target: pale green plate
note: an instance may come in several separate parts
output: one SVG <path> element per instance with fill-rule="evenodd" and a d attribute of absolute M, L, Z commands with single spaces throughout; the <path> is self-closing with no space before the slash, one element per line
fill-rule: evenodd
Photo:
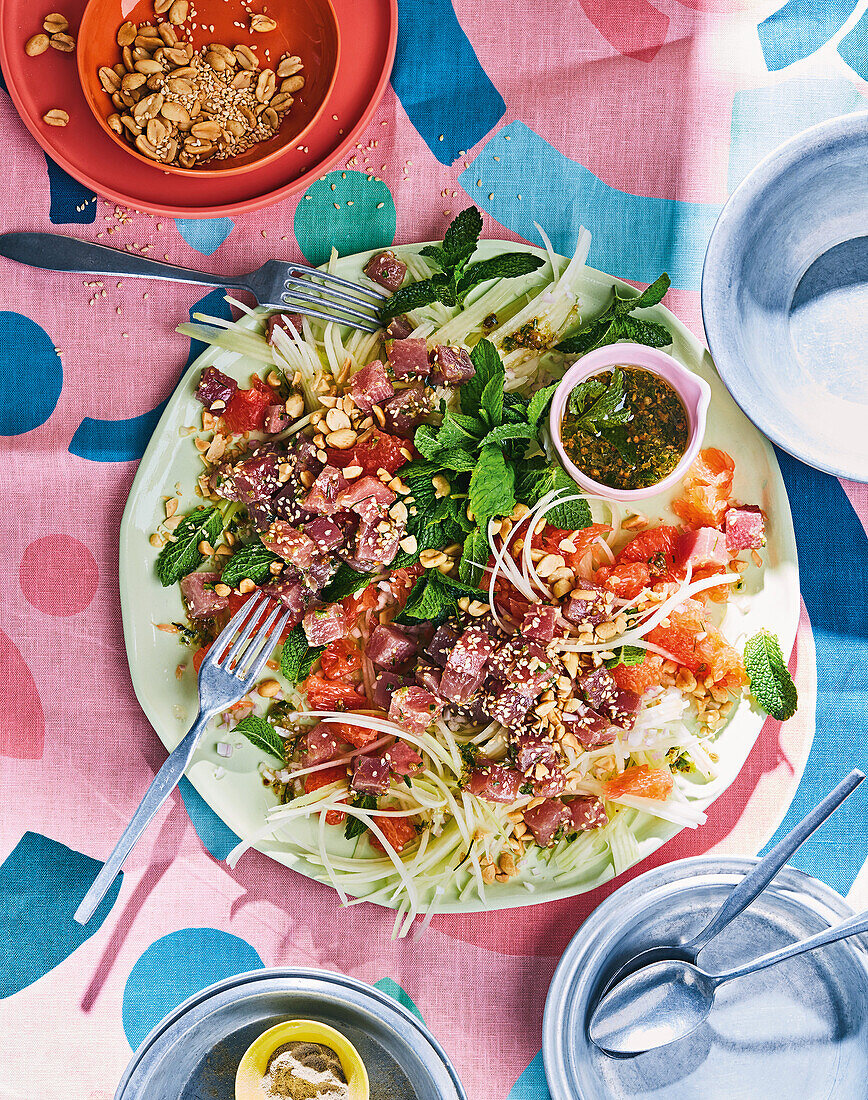
<path fill-rule="evenodd" d="M 197 711 L 197 691 L 190 650 L 180 646 L 176 636 L 157 630 L 155 624 L 184 619 L 179 587 L 161 588 L 153 569 L 157 551 L 147 541 L 164 516 L 163 498 L 182 488 L 181 511 L 195 506 L 194 485 L 202 464 L 190 438 L 181 438 L 180 429 L 200 422 L 202 406 L 193 397 L 200 370 L 227 353 L 210 347 L 186 373 L 167 406 L 138 469 L 120 527 L 120 587 L 125 637 L 133 683 L 140 703 L 167 749 L 175 748 Z M 724 633 L 736 645 L 764 625 L 779 636 L 784 653 L 789 655 L 795 639 L 800 607 L 795 539 L 787 497 L 772 447 L 735 405 L 715 372 L 711 358 L 699 341 L 662 305 L 644 312 L 666 324 L 675 336 L 671 354 L 710 383 L 713 395 L 704 445 L 725 448 L 736 460 L 735 496 L 761 506 L 769 518 L 763 569 L 746 572 L 745 593 L 730 600 L 723 625 Z M 187 775 L 198 792 L 232 830 L 244 838 L 260 830 L 273 797 L 257 773 L 262 754 L 239 736 L 228 736 L 215 730 L 205 736 Z M 489 908 L 506 908 L 570 896 L 589 890 L 614 876 L 611 862 L 604 856 L 564 877 L 542 866 L 533 873 L 533 893 L 524 886 L 525 874 L 488 889 Z M 764 715 L 743 700 L 716 741 L 722 773 L 709 783 L 696 782 L 696 805 L 704 809 L 735 780 L 763 725 Z M 263 840 L 255 847 L 278 862 L 326 883 L 322 869 L 309 863 L 286 833 L 281 840 Z M 678 832 L 680 827 L 640 813 L 633 830 L 642 860 Z M 585 314 L 599 311 L 608 299 L 613 278 L 589 269 L 580 291 Z M 477 911 L 484 908 L 475 897 L 459 898 L 456 891 L 442 898 L 444 911 Z M 356 278 L 371 252 L 339 259 L 336 274 Z M 244 382 L 263 365 L 241 358 L 224 370 Z M 484 240 L 477 255 L 481 259 L 516 244 Z M 649 517 L 666 514 L 666 499 L 653 498 L 642 504 Z M 238 743 L 231 758 L 223 759 L 215 753 L 218 740 Z M 315 825 L 296 821 L 291 827 L 313 842 Z M 334 850 L 346 855 L 349 847 L 335 828 Z M 175 666 L 186 661 L 188 669 L 178 681 Z M 527 249 L 545 258 L 543 251 Z"/>

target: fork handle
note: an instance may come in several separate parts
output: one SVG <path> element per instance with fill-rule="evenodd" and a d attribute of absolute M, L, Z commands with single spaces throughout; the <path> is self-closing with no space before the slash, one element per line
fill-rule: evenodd
<path fill-rule="evenodd" d="M 200 712 L 195 723 L 158 771 L 133 816 L 121 835 L 109 857 L 99 872 L 74 914 L 74 920 L 83 925 L 88 922 L 102 901 L 120 870 L 127 856 L 157 812 L 178 784 L 188 765 L 203 732 L 213 714 Z"/>
<path fill-rule="evenodd" d="M 24 264 L 43 269 L 76 273 L 157 278 L 203 285 L 247 288 L 246 276 L 227 277 L 212 273 L 206 273 L 60 234 L 36 232 L 13 232 L 0 235 L 0 255 Z"/>

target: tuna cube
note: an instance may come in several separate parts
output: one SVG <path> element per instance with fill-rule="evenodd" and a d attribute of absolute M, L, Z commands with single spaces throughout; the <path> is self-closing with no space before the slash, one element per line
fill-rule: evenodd
<path fill-rule="evenodd" d="M 603 804 L 599 799 L 589 796 L 583 796 L 568 800 L 565 804 L 570 813 L 572 819 L 570 827 L 575 830 L 582 831 L 592 830 L 608 824 L 608 817 Z"/>
<path fill-rule="evenodd" d="M 345 751 L 345 745 L 336 738 L 334 725 L 320 723 L 307 731 L 303 738 L 302 743 L 301 766 L 306 767 L 312 767 L 334 759 Z"/>
<path fill-rule="evenodd" d="M 518 769 L 524 774 L 530 773 L 539 764 L 549 767 L 556 765 L 557 761 L 557 752 L 553 743 L 548 739 L 529 733 L 525 733 L 516 738 L 513 743 L 515 747 L 515 762 Z"/>
<path fill-rule="evenodd" d="M 445 667 L 447 659 L 461 634 L 453 627 L 448 624 L 444 624 L 437 628 L 425 651 L 426 656 L 430 658 L 433 663 L 441 667 Z"/>
<path fill-rule="evenodd" d="M 287 578 L 265 585 L 261 586 L 261 591 L 268 596 L 277 600 L 292 612 L 288 626 L 295 626 L 301 619 L 305 609 L 313 596 L 311 590 L 305 586 L 301 580 L 291 578 Z"/>
<path fill-rule="evenodd" d="M 375 677 L 372 695 L 372 703 L 378 709 L 388 712 L 392 695 L 398 688 L 408 684 L 408 679 L 392 672 L 382 671 Z"/>
<path fill-rule="evenodd" d="M 523 617 L 519 632 L 527 639 L 544 644 L 551 642 L 557 631 L 557 607 L 541 604 L 530 607 Z"/>
<path fill-rule="evenodd" d="M 414 326 L 406 314 L 401 314 L 391 320 L 385 330 L 386 339 L 405 339 L 412 333 Z"/>
<path fill-rule="evenodd" d="M 552 798 L 562 793 L 566 788 L 567 784 L 566 777 L 560 766 L 554 765 L 547 769 L 543 776 L 534 776 L 533 780 L 535 797 Z"/>
<path fill-rule="evenodd" d="M 726 548 L 731 555 L 735 554 L 744 549 L 758 549 L 765 545 L 764 517 L 762 511 L 756 506 L 745 506 L 736 508 L 730 508 L 726 511 L 724 519 L 725 525 Z"/>
<path fill-rule="evenodd" d="M 269 343 L 272 344 L 275 329 L 279 329 L 288 335 L 292 336 L 291 327 L 294 328 L 296 333 L 301 337 L 303 319 L 301 314 L 297 313 L 290 313 L 288 314 L 274 314 L 269 317 L 267 323 L 266 337 Z"/>
<path fill-rule="evenodd" d="M 615 739 L 617 732 L 609 721 L 587 704 L 577 700 L 580 709 L 576 711 L 571 711 L 563 715 L 567 729 L 575 735 L 584 749 L 589 750 L 603 745 L 612 743 Z"/>
<path fill-rule="evenodd" d="M 509 684 L 500 690 L 492 691 L 486 699 L 486 710 L 489 717 L 509 729 L 520 729 L 535 697 Z"/>
<path fill-rule="evenodd" d="M 228 598 L 217 595 L 213 586 L 220 581 L 220 574 L 211 572 L 194 572 L 182 578 L 180 582 L 181 592 L 191 618 L 195 620 L 209 618 L 225 610 L 228 606 Z"/>
<path fill-rule="evenodd" d="M 404 530 L 403 526 L 390 525 L 384 530 L 379 530 L 380 520 L 376 526 L 361 522 L 353 551 L 345 559 L 350 566 L 358 571 L 366 572 L 378 571 L 393 561 L 397 554 Z"/>
<path fill-rule="evenodd" d="M 680 533 L 673 557 L 676 565 L 691 565 L 694 569 L 701 566 L 726 564 L 730 557 L 723 532 L 711 527 L 704 527 L 696 529 L 685 529 Z"/>
<path fill-rule="evenodd" d="M 524 811 L 524 820 L 540 847 L 550 847 L 554 842 L 559 830 L 572 820 L 571 815 L 564 803 L 558 800 L 550 799 L 535 807 Z"/>
<path fill-rule="evenodd" d="M 393 669 L 405 663 L 417 654 L 416 642 L 410 638 L 398 627 L 393 624 L 380 624 L 375 627 L 371 633 L 365 648 L 366 653 L 373 664 L 382 669 Z"/>
<path fill-rule="evenodd" d="M 324 516 L 320 516 L 305 525 L 305 534 L 315 542 L 318 552 L 327 553 L 344 544 L 345 540 L 345 534 L 342 528 L 330 518 Z"/>
<path fill-rule="evenodd" d="M 474 377 L 476 372 L 468 352 L 463 348 L 447 345 L 439 345 L 434 348 L 433 358 L 432 381 L 438 384 L 456 385 Z"/>
<path fill-rule="evenodd" d="M 215 412 L 222 410 L 236 391 L 238 387 L 236 381 L 213 367 L 206 367 L 201 373 L 195 396 L 208 410 L 213 409 L 215 402 L 223 402 L 222 406 L 219 403 Z"/>
<path fill-rule="evenodd" d="M 424 732 L 440 715 L 443 703 L 431 693 L 415 685 L 409 685 L 398 689 L 392 694 L 389 710 L 389 719 L 403 725 L 411 732 Z"/>
<path fill-rule="evenodd" d="M 371 516 L 384 517 L 396 499 L 396 494 L 377 478 L 372 476 L 363 476 L 346 484 L 337 497 L 338 510 L 351 510 L 362 516 L 363 522 L 372 522 Z"/>
<path fill-rule="evenodd" d="M 581 588 L 574 590 L 563 606 L 562 613 L 567 620 L 576 625 L 597 625 L 610 617 L 611 602 L 607 602 L 607 593 L 602 589 L 590 583 L 581 582 Z M 611 593 L 608 593 L 608 600 L 611 601 Z"/>
<path fill-rule="evenodd" d="M 315 646 L 325 645 L 346 635 L 347 629 L 344 610 L 340 604 L 335 604 L 319 609 L 311 609 L 306 612 L 303 619 L 303 627 L 309 646 Z"/>
<path fill-rule="evenodd" d="M 525 778 L 516 769 L 503 765 L 496 764 L 472 771 L 468 779 L 467 790 L 477 797 L 488 801 L 506 804 L 514 802 L 518 797 Z"/>
<path fill-rule="evenodd" d="M 389 764 L 392 773 L 400 777 L 414 774 L 422 768 L 422 759 L 420 755 L 412 746 L 398 739 L 393 745 L 384 752 L 383 757 Z"/>
<path fill-rule="evenodd" d="M 404 437 L 411 436 L 415 427 L 431 412 L 431 397 L 423 383 L 415 383 L 400 391 L 386 402 L 383 410 L 386 416 L 387 426 L 392 433 Z"/>
<path fill-rule="evenodd" d="M 282 431 L 290 425 L 291 419 L 287 413 L 285 404 L 276 404 L 267 407 L 265 415 L 264 426 L 264 431 L 268 434 L 276 434 Z"/>
<path fill-rule="evenodd" d="M 386 341 L 386 350 L 390 368 L 394 377 L 403 378 L 413 375 L 426 376 L 430 373 L 430 366 L 426 341 L 420 338 Z"/>
<path fill-rule="evenodd" d="M 269 550 L 291 564 L 302 573 L 310 568 L 317 551 L 315 542 L 306 534 L 283 520 L 274 520 L 261 536 L 263 545 Z"/>
<path fill-rule="evenodd" d="M 437 666 L 429 664 L 419 664 L 415 670 L 414 677 L 417 684 L 436 695 L 440 694 L 442 675 L 442 669 Z"/>
<path fill-rule="evenodd" d="M 350 387 L 350 395 L 356 407 L 364 413 L 369 413 L 374 404 L 381 404 L 393 396 L 394 388 L 386 373 L 385 368 L 381 361 L 375 360 L 363 367 L 352 377 Z"/>
<path fill-rule="evenodd" d="M 604 668 L 599 668 L 578 678 L 577 684 L 594 710 L 614 724 L 628 730 L 632 728 L 641 702 L 641 697 L 634 692 L 619 687 L 609 671 Z"/>
<path fill-rule="evenodd" d="M 260 452 L 233 463 L 227 463 L 222 465 L 212 478 L 212 487 L 217 494 L 225 499 L 247 504 L 268 499 L 280 488 L 279 473 L 279 457 L 271 452 Z"/>
<path fill-rule="evenodd" d="M 477 692 L 485 677 L 485 670 L 489 658 L 494 651 L 495 645 L 488 633 L 478 627 L 468 627 L 461 636 L 447 659 L 441 682 L 441 694 L 452 703 L 463 705 Z"/>
<path fill-rule="evenodd" d="M 391 250 L 386 250 L 371 258 L 363 269 L 368 278 L 389 290 L 394 291 L 400 287 L 406 274 L 407 266 L 404 262 L 397 258 Z"/>
<path fill-rule="evenodd" d="M 348 484 L 341 470 L 327 464 L 317 476 L 304 502 L 304 507 L 310 512 L 330 516 L 342 507 L 337 503 L 338 497 Z"/>
<path fill-rule="evenodd" d="M 353 791 L 360 793 L 378 795 L 388 792 L 390 779 L 390 766 L 388 761 L 380 756 L 371 756 L 361 755 L 355 758 L 350 786 Z"/>

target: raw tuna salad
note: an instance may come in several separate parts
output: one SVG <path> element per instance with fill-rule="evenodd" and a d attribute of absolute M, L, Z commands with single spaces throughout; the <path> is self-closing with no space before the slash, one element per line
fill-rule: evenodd
<path fill-rule="evenodd" d="M 638 859 L 637 824 L 647 815 L 694 828 L 706 819 L 690 798 L 696 778 L 716 775 L 715 740 L 747 691 L 777 718 L 792 714 L 796 696 L 774 636 L 762 630 L 740 652 L 720 631 L 721 610 L 749 571 L 761 568 L 766 518 L 755 502 L 735 498 L 733 458 L 717 448 L 701 450 L 665 517 L 646 515 L 604 497 L 587 497 L 547 454 L 546 413 L 558 379 L 581 352 L 617 340 L 669 343 L 666 327 L 630 317 L 631 308 L 659 303 L 666 279 L 634 302 L 617 289 L 608 315 L 584 318 L 578 288 L 590 239 L 583 230 L 572 261 L 512 252 L 473 263 L 481 219 L 473 207 L 454 221 L 441 245 L 372 256 L 362 279 L 387 289 L 380 332 L 369 335 L 295 314 L 242 309 L 242 324 L 204 318 L 181 329 L 223 350 L 196 380 L 201 419 L 187 431 L 203 462 L 192 511 L 173 496 L 152 540 L 163 585 L 178 584 L 187 620 L 160 624 L 192 649 L 178 667 L 198 666 L 219 630 L 254 592 L 264 592 L 292 611 L 289 625 L 258 688 L 219 719 L 217 752 L 228 756 L 239 732 L 262 749 L 261 774 L 274 799 L 262 829 L 232 855 L 273 832 L 291 836 L 346 901 L 360 896 L 397 907 L 396 933 L 406 932 L 416 915 L 432 916 L 447 886 L 482 899 L 519 875 L 529 891 L 541 860 L 563 874 L 584 863 L 621 871 Z M 258 373 L 239 381 L 231 366 L 242 354 L 262 363 Z M 302 837 L 293 825 L 301 817 L 318 823 Z"/>

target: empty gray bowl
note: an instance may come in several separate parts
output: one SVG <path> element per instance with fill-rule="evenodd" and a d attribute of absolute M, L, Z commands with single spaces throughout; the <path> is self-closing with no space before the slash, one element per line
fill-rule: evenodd
<path fill-rule="evenodd" d="M 868 482 L 868 111 L 829 120 L 801 133 L 770 154 L 742 182 L 726 204 L 711 235 L 702 276 L 702 311 L 708 343 L 721 378 L 746 415 L 776 444 L 812 466 L 841 477 Z"/>

